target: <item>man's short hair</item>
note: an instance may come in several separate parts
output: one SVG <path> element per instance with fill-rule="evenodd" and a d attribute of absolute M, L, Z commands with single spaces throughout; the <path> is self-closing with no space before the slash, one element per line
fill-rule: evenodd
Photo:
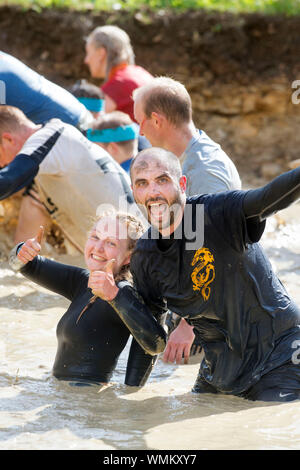
<path fill-rule="evenodd" d="M 96 119 L 93 123 L 93 129 L 98 129 L 98 130 L 114 128 L 122 126 L 125 126 L 133 124 L 133 122 L 128 114 L 124 113 L 120 111 L 114 111 L 112 112 L 103 114 L 103 115 Z"/>
<path fill-rule="evenodd" d="M 92 128 L 94 130 L 115 129 L 121 127 L 129 126 L 134 124 L 129 115 L 120 111 L 115 111 L 103 114 L 93 121 Z M 127 149 L 128 153 L 135 154 L 137 150 L 137 142 L 138 138 L 130 139 L 131 140 L 121 141 L 117 142 L 119 146 L 123 147 Z"/>
<path fill-rule="evenodd" d="M 143 157 L 145 161 L 153 157 L 160 159 L 172 175 L 178 180 L 182 175 L 182 169 L 178 157 L 170 151 L 157 147 L 151 147 L 143 150 L 138 153 L 133 159 L 131 163 L 130 170 L 130 175 L 132 182 L 132 173 L 137 160 L 141 160 Z"/>
<path fill-rule="evenodd" d="M 177 127 L 192 120 L 192 105 L 190 96 L 183 84 L 169 77 L 156 77 L 147 84 L 133 91 L 133 97 L 134 101 L 141 100 L 143 107 L 143 111 L 147 118 L 150 118 L 152 113 L 155 112 L 162 114 L 166 117 L 168 121 Z"/>
<path fill-rule="evenodd" d="M 101 26 L 94 29 L 86 39 L 91 42 L 95 48 L 103 47 L 107 53 L 107 76 L 111 68 L 122 63 L 131 64 L 135 64 L 135 59 L 133 50 L 130 39 L 127 33 L 119 27 L 111 25 L 104 25 L 106 26 Z"/>
<path fill-rule="evenodd" d="M 2 141 L 2 134 L 5 132 L 14 132 L 20 130 L 25 125 L 26 125 L 29 121 L 25 114 L 20 109 L 13 106 L 5 105 L 0 105 L 0 144 Z"/>

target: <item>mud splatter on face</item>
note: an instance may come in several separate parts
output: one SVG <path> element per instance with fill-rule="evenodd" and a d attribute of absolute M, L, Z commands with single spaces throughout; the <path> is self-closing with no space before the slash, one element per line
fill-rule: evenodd
<path fill-rule="evenodd" d="M 150 156 L 139 158 L 138 157 L 134 163 L 132 170 L 132 175 L 134 171 L 137 174 L 143 171 L 148 170 L 154 168 L 160 169 L 165 171 L 168 167 L 164 161 L 159 157 L 158 156 L 154 156 L 148 155 Z"/>

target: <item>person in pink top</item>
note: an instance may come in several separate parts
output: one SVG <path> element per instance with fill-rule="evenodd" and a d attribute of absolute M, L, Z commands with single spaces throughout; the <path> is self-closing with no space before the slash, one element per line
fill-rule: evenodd
<path fill-rule="evenodd" d="M 129 115 L 132 120 L 135 120 L 133 110 L 132 92 L 137 88 L 148 83 L 154 77 L 141 66 L 135 65 L 135 59 L 133 49 L 128 34 L 123 30 L 116 26 L 107 25 L 95 28 L 88 37 L 86 43 L 86 54 L 84 62 L 89 67 L 90 73 L 93 78 L 105 79 L 101 87 L 105 97 L 105 112 L 111 112 L 116 110 L 121 111 Z"/>

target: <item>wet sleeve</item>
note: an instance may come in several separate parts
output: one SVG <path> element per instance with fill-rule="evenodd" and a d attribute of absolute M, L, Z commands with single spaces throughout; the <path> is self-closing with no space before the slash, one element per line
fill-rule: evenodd
<path fill-rule="evenodd" d="M 156 362 L 158 355 L 154 356 L 146 353 L 143 348 L 142 348 L 133 337 L 132 341 L 127 364 L 125 380 L 125 385 L 136 386 L 143 386 L 146 382 Z"/>
<path fill-rule="evenodd" d="M 113 301 L 109 302 L 127 327 L 134 338 L 145 351 L 147 353 L 153 356 L 161 352 L 165 349 L 167 336 L 165 330 L 158 320 L 155 317 L 149 308 L 145 303 L 143 299 L 129 283 L 125 282 L 118 283 L 119 291 L 117 295 Z"/>
<path fill-rule="evenodd" d="M 263 187 L 256 189 L 247 191 L 243 200 L 243 209 L 246 220 L 247 228 L 251 241 L 258 241 L 263 231 L 267 217 L 270 217 L 280 210 L 284 209 L 300 198 L 300 167 L 283 174 L 279 176 Z"/>
<path fill-rule="evenodd" d="M 244 208 L 244 212 L 247 220 L 256 220 L 260 222 L 273 215 L 278 211 L 286 208 L 298 199 L 300 198 L 300 166 L 294 170 L 282 174 L 266 185 L 260 188 L 248 191 L 244 198 L 243 204 Z"/>
<path fill-rule="evenodd" d="M 87 285 L 87 278 L 85 275 L 85 270 L 75 267 L 56 262 L 40 256 L 38 256 L 32 261 L 27 263 L 20 271 L 25 277 L 46 288 L 56 293 L 65 297 L 72 301 L 78 290 L 85 282 Z"/>
<path fill-rule="evenodd" d="M 207 223 L 208 228 L 212 224 L 217 232 L 220 234 L 220 239 L 218 243 L 223 243 L 230 246 L 237 252 L 243 252 L 246 248 L 247 241 L 249 243 L 245 217 L 243 209 L 243 200 L 245 196 L 245 191 L 240 191 L 229 191 L 217 194 L 204 196 L 205 201 L 204 203 L 207 209 L 205 212 L 205 220 L 204 231 Z M 203 198 L 199 198 L 200 202 L 201 202 Z"/>
<path fill-rule="evenodd" d="M 34 150 L 30 155 L 22 154 L 17 155 L 15 159 L 8 165 L 4 168 L 0 170 L 0 200 L 5 199 L 30 184 L 33 179 L 39 171 L 39 166 L 48 153 L 48 149 L 52 147 L 57 140 L 61 133 L 61 131 L 57 131 L 41 146 Z"/>
<path fill-rule="evenodd" d="M 148 257 L 146 252 L 144 256 L 140 256 L 140 250 L 134 252 L 131 257 L 130 265 L 130 269 L 133 279 L 133 284 L 139 296 L 141 296 L 143 301 L 156 319 L 166 315 L 167 311 L 168 311 L 165 299 L 162 297 L 159 286 L 155 285 L 155 275 L 152 275 L 151 270 L 151 262 L 150 266 L 146 267 Z"/>

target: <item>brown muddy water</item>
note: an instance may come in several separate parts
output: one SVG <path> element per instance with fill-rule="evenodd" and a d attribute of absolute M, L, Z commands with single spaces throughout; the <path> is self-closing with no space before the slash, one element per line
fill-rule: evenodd
<path fill-rule="evenodd" d="M 214 449 L 243 450 L 300 449 L 300 402 L 282 404 L 276 403 L 250 402 L 236 397 L 194 394 L 190 391 L 197 373 L 198 363 L 178 366 L 164 364 L 160 359 L 146 386 L 141 389 L 127 387 L 123 384 L 128 348 L 122 354 L 110 386 L 99 392 L 99 387 L 73 387 L 52 377 L 51 370 L 56 350 L 56 324 L 68 305 L 67 301 L 41 287 L 37 286 L 11 270 L 7 262 L 1 262 L 0 267 L 0 350 L 1 358 L 0 381 L 0 450 L 136 450 L 140 449 L 147 450 L 209 450 Z M 274 268 L 290 294 L 300 303 L 300 203 L 270 219 L 262 243 L 272 261 Z M 72 257 L 69 262 L 75 264 L 83 260 Z M 59 256 L 63 262 L 68 261 L 65 257 Z"/>

